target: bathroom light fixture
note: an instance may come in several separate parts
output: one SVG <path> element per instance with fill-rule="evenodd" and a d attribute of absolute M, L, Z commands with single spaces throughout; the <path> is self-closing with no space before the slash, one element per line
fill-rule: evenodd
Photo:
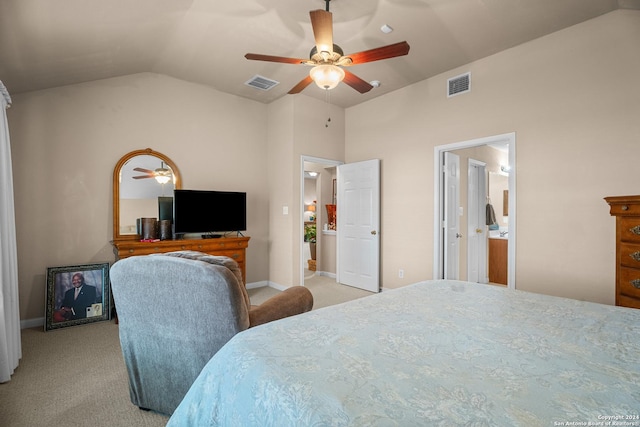
<path fill-rule="evenodd" d="M 317 85 L 319 87 L 326 90 L 330 90 L 336 87 L 345 77 L 345 72 L 338 66 L 330 64 L 324 64 L 313 67 L 310 71 L 310 76 Z"/>

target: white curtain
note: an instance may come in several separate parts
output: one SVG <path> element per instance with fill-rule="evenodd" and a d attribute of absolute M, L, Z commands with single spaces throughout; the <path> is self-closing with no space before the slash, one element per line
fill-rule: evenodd
<path fill-rule="evenodd" d="M 11 153 L 8 124 L 6 111 L 12 102 L 7 90 L 0 80 L 0 383 L 9 381 L 22 356 L 20 329 L 19 302 L 18 293 L 18 272 L 13 187 Z"/>

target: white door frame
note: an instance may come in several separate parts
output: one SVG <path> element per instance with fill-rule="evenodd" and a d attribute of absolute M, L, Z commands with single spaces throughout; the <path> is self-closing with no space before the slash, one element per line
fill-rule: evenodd
<path fill-rule="evenodd" d="M 509 216 L 508 229 L 508 288 L 516 289 L 516 237 L 515 233 L 516 229 L 516 132 L 504 134 L 481 138 L 449 144 L 434 147 L 434 234 L 433 267 L 433 279 L 443 279 L 443 267 L 442 263 L 443 255 L 442 227 L 443 221 L 442 215 L 443 211 L 441 204 L 443 187 L 443 162 L 444 152 L 490 144 L 509 144 L 509 165 L 511 169 L 508 180 L 509 188 L 508 212 Z"/>
<path fill-rule="evenodd" d="M 336 167 L 345 163 L 340 161 L 321 158 L 310 156 L 302 155 L 300 162 L 300 187 L 299 204 L 304 205 L 304 163 L 307 162 L 322 164 L 328 167 L 334 166 Z M 299 275 L 300 285 L 304 286 L 304 267 L 305 263 L 304 254 L 304 239 L 302 238 L 304 235 L 304 206 L 300 209 L 299 226 L 300 231 L 299 240 L 299 259 Z M 322 233 L 321 229 L 317 229 L 317 233 Z"/>

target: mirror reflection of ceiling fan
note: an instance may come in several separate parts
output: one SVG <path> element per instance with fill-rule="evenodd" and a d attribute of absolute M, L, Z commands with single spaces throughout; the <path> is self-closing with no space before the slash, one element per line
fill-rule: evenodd
<path fill-rule="evenodd" d="M 152 170 L 137 167 L 132 170 L 143 173 L 144 175 L 133 176 L 132 179 L 138 179 L 155 178 L 157 182 L 161 184 L 165 184 L 170 181 L 172 177 L 172 173 L 170 169 L 165 166 L 164 162 L 161 162 L 161 167 L 154 170 Z"/>
<path fill-rule="evenodd" d="M 372 89 L 372 85 L 342 67 L 360 64 L 407 55 L 410 48 L 409 44 L 405 41 L 345 56 L 342 49 L 337 45 L 333 43 L 333 31 L 332 14 L 329 10 L 329 4 L 331 0 L 326 0 L 326 10 L 319 10 L 309 11 L 316 44 L 311 51 L 309 59 L 291 58 L 249 53 L 245 55 L 245 59 L 313 66 L 309 75 L 302 80 L 287 93 L 292 94 L 297 94 L 307 87 L 311 82 L 315 82 L 320 88 L 327 90 L 333 89 L 342 81 L 360 93 L 365 93 Z"/>

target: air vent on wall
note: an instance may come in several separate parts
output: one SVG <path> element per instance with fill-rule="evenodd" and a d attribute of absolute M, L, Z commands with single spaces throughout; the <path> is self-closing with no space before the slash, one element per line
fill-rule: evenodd
<path fill-rule="evenodd" d="M 464 93 L 469 92 L 470 90 L 470 72 L 448 79 L 448 97 L 450 97 Z"/>
<path fill-rule="evenodd" d="M 245 82 L 246 85 L 265 91 L 269 90 L 273 87 L 280 83 L 279 82 L 259 75 L 255 75 L 249 80 Z"/>

